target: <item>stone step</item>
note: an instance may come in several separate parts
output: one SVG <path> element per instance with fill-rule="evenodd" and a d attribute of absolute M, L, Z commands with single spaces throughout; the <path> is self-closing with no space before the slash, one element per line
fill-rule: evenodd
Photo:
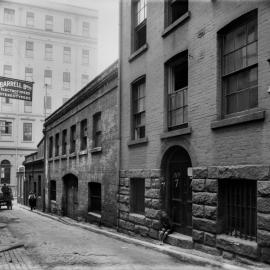
<path fill-rule="evenodd" d="M 174 233 L 167 235 L 169 236 L 165 239 L 165 243 L 175 246 L 188 249 L 192 249 L 193 247 L 193 243 L 192 238 L 193 237 L 189 236 L 174 232 Z"/>

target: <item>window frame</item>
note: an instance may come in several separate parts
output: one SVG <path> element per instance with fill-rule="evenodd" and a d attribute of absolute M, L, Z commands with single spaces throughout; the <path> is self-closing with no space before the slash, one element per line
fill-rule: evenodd
<path fill-rule="evenodd" d="M 72 28 L 72 20 L 69 18 L 64 18 L 64 33 L 67 34 L 71 34 Z"/>
<path fill-rule="evenodd" d="M 45 52 L 44 56 L 46 57 L 43 57 L 47 60 L 51 60 L 49 61 L 53 60 L 53 45 L 51 44 L 46 43 L 45 46 Z"/>
<path fill-rule="evenodd" d="M 23 142 L 32 142 L 33 138 L 33 123 L 29 122 L 23 122 Z M 28 135 L 26 134 L 29 133 Z"/>
<path fill-rule="evenodd" d="M 88 126 L 87 119 L 83 119 L 80 123 L 80 150 L 82 151 L 87 149 L 87 140 L 88 130 L 87 132 Z"/>
<path fill-rule="evenodd" d="M 0 166 L 0 179 L 1 184 L 10 184 L 11 174 L 11 168 L 12 166 L 9 160 L 8 160 L 5 159 L 1 161 Z M 4 174 L 4 177 L 1 176 Z M 7 177 L 6 175 L 7 173 Z"/>
<path fill-rule="evenodd" d="M 71 47 L 64 46 L 63 49 L 63 63 L 71 63 Z"/>
<path fill-rule="evenodd" d="M 52 158 L 53 156 L 53 136 L 51 136 L 50 135 L 49 140 L 48 149 L 49 147 L 48 152 L 48 158 Z"/>
<path fill-rule="evenodd" d="M 88 211 L 91 212 L 99 214 L 101 214 L 102 210 L 102 187 L 101 183 L 97 182 L 89 182 L 88 185 Z M 94 201 L 98 201 L 98 207 L 94 207 L 97 205 L 92 202 Z M 93 192 L 94 191 L 96 192 Z"/>
<path fill-rule="evenodd" d="M 35 16 L 34 12 L 28 11 L 26 13 L 26 26 L 29 27 L 34 27 L 34 24 Z"/>
<path fill-rule="evenodd" d="M 93 148 L 101 147 L 102 143 L 102 123 L 101 112 L 98 112 L 93 115 Z"/>
<path fill-rule="evenodd" d="M 85 65 L 89 65 L 89 59 L 90 53 L 88 49 L 82 49 L 82 64 Z"/>
<path fill-rule="evenodd" d="M 56 195 L 57 197 L 56 189 L 57 191 L 56 186 L 56 180 L 50 180 L 50 200 L 55 201 L 56 201 Z"/>
<path fill-rule="evenodd" d="M 33 58 L 34 56 L 34 42 L 32 41 L 26 41 L 25 48 L 25 57 L 29 58 Z"/>
<path fill-rule="evenodd" d="M 49 31 L 52 32 L 53 30 L 54 17 L 51 15 L 45 15 L 45 31 Z"/>
<path fill-rule="evenodd" d="M 76 124 L 75 124 L 71 126 L 70 129 L 70 152 L 69 150 L 70 154 L 77 152 L 76 151 Z"/>
<path fill-rule="evenodd" d="M 60 135 L 61 134 L 57 133 L 55 135 L 55 151 L 54 155 L 55 157 L 59 156 L 60 152 Z"/>
<path fill-rule="evenodd" d="M 143 215 L 145 214 L 145 178 L 130 178 L 130 212 L 133 213 Z"/>
<path fill-rule="evenodd" d="M 89 37 L 90 35 L 90 23 L 85 21 L 83 21 L 82 24 L 82 35 L 85 37 Z"/>
<path fill-rule="evenodd" d="M 44 72 L 44 85 L 47 85 L 50 89 L 52 86 L 52 75 L 53 77 L 52 70 L 50 69 L 45 69 Z M 50 76 L 46 76 L 48 75 L 50 74 Z"/>
<path fill-rule="evenodd" d="M 4 120 L 0 120 L 0 137 L 3 136 L 8 137 L 12 137 L 13 126 L 13 122 L 11 121 Z M 4 133 L 3 131 L 4 129 Z"/>
<path fill-rule="evenodd" d="M 64 129 L 62 132 L 62 155 L 66 155 L 67 153 L 67 129 Z"/>
<path fill-rule="evenodd" d="M 15 9 L 5 8 L 4 9 L 4 23 L 9 24 L 15 24 Z M 9 11 L 9 13 L 5 12 L 8 11 Z M 10 12 L 11 11 L 13 12 Z"/>
<path fill-rule="evenodd" d="M 63 71 L 63 88 L 66 89 L 70 89 L 71 82 L 70 73 L 69 71 L 65 71 L 64 73 Z"/>

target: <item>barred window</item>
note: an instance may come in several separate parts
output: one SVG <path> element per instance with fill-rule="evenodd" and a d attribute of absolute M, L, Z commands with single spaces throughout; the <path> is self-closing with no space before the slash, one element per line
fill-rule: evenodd
<path fill-rule="evenodd" d="M 65 18 L 64 21 L 64 33 L 71 33 L 71 23 L 72 25 L 71 19 Z"/>
<path fill-rule="evenodd" d="M 246 180 L 242 179 L 238 180 L 228 179 L 223 180 L 219 180 L 218 186 L 219 192 L 219 220 L 222 226 L 222 232 L 229 235 L 239 238 L 251 240 L 256 240 L 257 228 L 257 202 L 257 182 L 254 180 Z"/>
<path fill-rule="evenodd" d="M 63 54 L 63 62 L 66 63 L 70 63 L 71 61 L 71 48 L 69 47 L 64 47 Z"/>
<path fill-rule="evenodd" d="M 9 38 L 5 38 L 4 41 L 4 54 L 7 55 L 12 55 L 13 53 L 13 39 Z"/>
<path fill-rule="evenodd" d="M 257 29 L 257 12 L 252 11 L 232 23 L 220 32 L 222 43 L 222 67 L 223 111 L 224 115 L 238 112 L 253 108 L 258 106 L 258 55 L 257 42 L 258 38 Z"/>
<path fill-rule="evenodd" d="M 52 60 L 53 58 L 53 45 L 49 44 L 45 44 L 45 59 L 48 60 Z"/>
<path fill-rule="evenodd" d="M 141 178 L 134 178 L 130 179 L 130 206 L 131 212 L 140 214 L 144 214 L 145 212 L 145 202 L 144 204 L 145 196 L 145 179 Z"/>
<path fill-rule="evenodd" d="M 25 56 L 28 57 L 32 58 L 34 54 L 33 55 L 34 49 L 34 43 L 30 41 L 26 41 L 26 47 Z"/>
<path fill-rule="evenodd" d="M 70 72 L 63 72 L 63 88 L 68 89 L 70 88 Z"/>
<path fill-rule="evenodd" d="M 67 149 L 67 129 L 64 129 L 62 132 L 62 155 L 66 155 Z"/>
<path fill-rule="evenodd" d="M 85 119 L 81 121 L 81 123 L 80 128 L 81 126 L 80 134 L 81 132 L 80 136 L 81 135 L 80 137 L 81 141 L 80 139 L 81 143 L 81 150 L 85 150 L 87 147 L 87 119 Z"/>
<path fill-rule="evenodd" d="M 135 139 L 140 139 L 145 137 L 145 77 L 142 78 L 132 84 L 132 119 L 132 139 L 137 140 Z"/>
<path fill-rule="evenodd" d="M 53 31 L 53 16 L 47 15 L 45 17 L 45 30 L 48 31 Z"/>
<path fill-rule="evenodd" d="M 32 12 L 27 12 L 26 17 L 26 26 L 31 27 L 35 26 L 34 25 L 34 13 Z"/>
<path fill-rule="evenodd" d="M 88 184 L 88 195 L 89 193 L 88 202 L 88 211 L 90 212 L 94 212 L 100 214 L 101 212 L 101 184 L 99 183 L 92 182 Z"/>

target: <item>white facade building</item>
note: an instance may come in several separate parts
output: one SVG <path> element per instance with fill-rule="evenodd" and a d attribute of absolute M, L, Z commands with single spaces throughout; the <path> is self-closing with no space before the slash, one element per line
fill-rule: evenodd
<path fill-rule="evenodd" d="M 46 1 L 26 0 L 9 0 L 0 2 L 0 75 L 17 79 L 33 81 L 33 103 L 4 98 L 0 98 L 0 156 L 1 184 L 6 182 L 15 187 L 16 183 L 16 170 L 23 162 L 25 156 L 36 150 L 37 143 L 41 140 L 44 118 L 60 106 L 96 75 L 97 69 L 97 34 L 98 16 L 97 11 L 83 8 Z"/>

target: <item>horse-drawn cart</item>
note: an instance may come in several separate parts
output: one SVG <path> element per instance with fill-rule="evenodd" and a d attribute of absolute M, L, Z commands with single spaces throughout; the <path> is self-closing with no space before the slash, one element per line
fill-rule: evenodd
<path fill-rule="evenodd" d="M 9 209 L 12 210 L 12 203 L 13 197 L 11 192 L 8 194 L 0 193 L 0 209 L 2 206 L 6 206 L 8 210 Z"/>

